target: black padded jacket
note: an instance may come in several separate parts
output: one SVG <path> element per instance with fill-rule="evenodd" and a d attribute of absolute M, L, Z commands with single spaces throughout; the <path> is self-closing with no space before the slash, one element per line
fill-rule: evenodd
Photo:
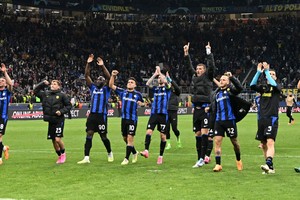
<path fill-rule="evenodd" d="M 44 121 L 47 121 L 52 123 L 56 123 L 60 122 L 64 120 L 64 114 L 67 114 L 71 109 L 72 105 L 71 105 L 69 97 L 64 93 L 60 90 L 52 91 L 53 90 L 44 91 L 44 90 L 47 85 L 43 82 L 40 82 L 34 89 L 34 93 L 41 99 L 43 110 L 43 117 Z M 60 111 L 62 115 L 58 116 L 56 113 L 56 111 Z"/>
<path fill-rule="evenodd" d="M 213 89 L 213 81 L 215 70 L 215 66 L 214 57 L 212 53 L 207 56 L 207 68 L 205 73 L 200 76 L 197 76 L 193 65 L 192 64 L 190 56 L 188 55 L 184 57 L 184 64 L 185 66 L 188 70 L 191 75 L 193 75 L 192 80 L 193 87 L 192 92 L 193 90 L 192 98 L 192 102 L 194 106 L 198 106 L 203 104 L 206 103 L 210 103 L 210 99 L 211 93 Z"/>

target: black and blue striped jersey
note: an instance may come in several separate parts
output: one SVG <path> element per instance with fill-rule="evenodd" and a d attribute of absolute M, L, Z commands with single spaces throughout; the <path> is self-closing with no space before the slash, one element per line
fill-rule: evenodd
<path fill-rule="evenodd" d="M 98 88 L 93 84 L 92 83 L 90 87 L 91 97 L 91 110 L 90 108 L 91 113 L 100 113 L 107 114 L 108 106 L 108 100 L 110 96 L 111 89 L 107 86 L 103 86 L 102 88 Z"/>
<path fill-rule="evenodd" d="M 229 93 L 227 90 L 221 90 L 217 92 L 216 97 L 217 112 L 216 113 L 216 121 L 234 120 L 235 118 L 230 100 Z"/>
<path fill-rule="evenodd" d="M 143 102 L 144 102 L 143 98 L 141 93 L 135 90 L 131 92 L 122 88 L 117 87 L 117 88 L 115 91 L 116 93 L 120 98 L 122 102 L 122 118 L 125 119 L 136 121 L 137 121 L 138 117 L 137 112 L 138 105 L 138 101 Z"/>
<path fill-rule="evenodd" d="M 161 87 L 154 86 L 152 89 L 153 91 L 153 99 L 151 111 L 151 114 L 167 114 L 168 103 L 171 93 L 171 89 L 166 87 L 167 86 Z"/>
<path fill-rule="evenodd" d="M 8 118 L 8 107 L 12 94 L 6 87 L 4 90 L 0 91 L 0 106 L 1 118 L 7 120 Z"/>

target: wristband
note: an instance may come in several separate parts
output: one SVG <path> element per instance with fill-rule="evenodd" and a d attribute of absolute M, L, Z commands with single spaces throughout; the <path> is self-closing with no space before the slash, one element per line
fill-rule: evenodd
<path fill-rule="evenodd" d="M 211 54 L 211 48 L 206 48 L 206 53 L 207 55 Z"/>

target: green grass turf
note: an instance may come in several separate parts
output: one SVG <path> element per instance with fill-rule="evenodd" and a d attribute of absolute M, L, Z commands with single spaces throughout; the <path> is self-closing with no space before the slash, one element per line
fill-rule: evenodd
<path fill-rule="evenodd" d="M 86 165 L 78 165 L 77 162 L 83 158 L 83 148 L 85 140 L 85 119 L 78 119 L 66 120 L 64 141 L 66 146 L 67 160 L 65 164 L 61 165 L 54 164 L 57 157 L 53 149 L 51 142 L 46 140 L 47 123 L 40 121 L 9 121 L 3 143 L 10 146 L 10 157 L 0 168 L 0 177 L 1 183 L 0 198 L 25 199 L 168 199 L 280 199 L 298 199 L 300 194 L 299 188 L 300 174 L 295 173 L 293 167 L 300 166 L 299 151 L 300 134 L 299 130 L 300 126 L 300 115 L 295 114 L 296 124 L 288 127 L 286 114 L 280 114 L 280 122 L 279 131 L 276 143 L 276 152 L 274 163 L 276 170 L 276 174 L 262 176 L 260 166 L 264 161 L 261 150 L 257 147 L 259 142 L 254 139 L 256 131 L 256 114 L 249 114 L 242 122 L 238 123 L 239 140 L 241 145 L 242 158 L 244 165 L 244 170 L 240 172 L 236 170 L 234 151 L 228 138 L 223 139 L 223 152 L 222 161 L 223 171 L 215 174 L 212 170 L 214 166 L 214 153 L 212 153 L 212 162 L 200 168 L 194 169 L 192 167 L 196 160 L 195 141 L 192 129 L 192 115 L 179 116 L 179 126 L 183 148 L 177 150 L 174 133 L 171 134 L 172 148 L 165 151 L 164 164 L 160 166 L 156 164 L 159 148 L 159 135 L 157 131 L 153 134 L 150 150 L 150 157 L 146 159 L 139 156 L 138 163 L 125 166 L 120 166 L 125 154 L 125 146 L 120 133 L 120 118 L 109 118 L 108 124 L 109 128 L 109 135 L 115 159 L 114 163 L 108 163 L 104 146 L 98 135 L 95 134 L 90 157 L 91 163 Z M 143 150 L 144 146 L 145 129 L 148 117 L 140 117 L 136 137 L 135 145 L 137 150 Z"/>

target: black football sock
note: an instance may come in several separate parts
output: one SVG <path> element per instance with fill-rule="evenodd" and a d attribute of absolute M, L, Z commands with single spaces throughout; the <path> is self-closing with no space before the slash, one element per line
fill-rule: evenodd
<path fill-rule="evenodd" d="M 160 146 L 160 156 L 164 156 L 163 155 L 165 149 L 166 143 L 166 141 L 161 141 Z"/>
<path fill-rule="evenodd" d="M 85 156 L 89 156 L 91 148 L 92 148 L 92 137 L 86 137 L 86 141 L 84 147 L 84 152 Z"/>
<path fill-rule="evenodd" d="M 125 157 L 128 161 L 129 159 L 130 153 L 132 152 L 132 148 L 134 147 L 130 146 L 126 146 L 126 156 Z"/>
<path fill-rule="evenodd" d="M 65 149 L 61 149 L 60 151 L 62 155 L 63 154 L 65 153 Z"/>
<path fill-rule="evenodd" d="M 178 138 L 180 136 L 180 132 L 181 131 L 177 130 L 175 131 L 174 132 L 175 136 Z"/>
<path fill-rule="evenodd" d="M 204 134 L 202 136 L 201 149 L 201 153 L 200 158 L 204 159 L 207 149 L 208 141 L 208 135 Z"/>
<path fill-rule="evenodd" d="M 216 164 L 221 165 L 221 156 L 215 156 Z"/>
<path fill-rule="evenodd" d="M 208 142 L 206 154 L 209 158 L 210 157 L 213 147 L 213 140 L 208 139 Z"/>
<path fill-rule="evenodd" d="M 132 154 L 136 154 L 137 152 L 134 146 L 132 146 Z"/>
<path fill-rule="evenodd" d="M 198 159 L 198 161 L 201 157 L 201 148 L 202 138 L 203 137 L 199 136 L 194 137 L 196 138 L 196 147 Z"/>
<path fill-rule="evenodd" d="M 236 156 L 236 160 L 239 161 L 241 160 L 241 157 L 240 148 L 235 148 L 234 146 L 234 151 Z"/>
<path fill-rule="evenodd" d="M 2 154 L 4 145 L 3 144 L 1 140 L 0 145 L 0 158 L 2 158 Z"/>
<path fill-rule="evenodd" d="M 103 142 L 103 144 L 104 144 L 108 154 L 109 153 L 111 152 L 111 147 L 110 140 L 107 138 L 101 138 Z"/>
<path fill-rule="evenodd" d="M 170 131 L 166 132 L 166 139 L 169 140 L 170 138 Z"/>
<path fill-rule="evenodd" d="M 58 154 L 56 155 L 61 156 L 61 151 L 59 150 L 55 152 Z"/>
<path fill-rule="evenodd" d="M 151 140 L 151 135 L 147 134 L 146 133 L 145 140 L 145 149 L 148 150 L 149 150 L 149 148 Z"/>
<path fill-rule="evenodd" d="M 267 157 L 266 162 L 266 164 L 270 167 L 268 168 L 273 169 L 273 161 L 272 163 L 273 158 L 271 157 Z"/>

